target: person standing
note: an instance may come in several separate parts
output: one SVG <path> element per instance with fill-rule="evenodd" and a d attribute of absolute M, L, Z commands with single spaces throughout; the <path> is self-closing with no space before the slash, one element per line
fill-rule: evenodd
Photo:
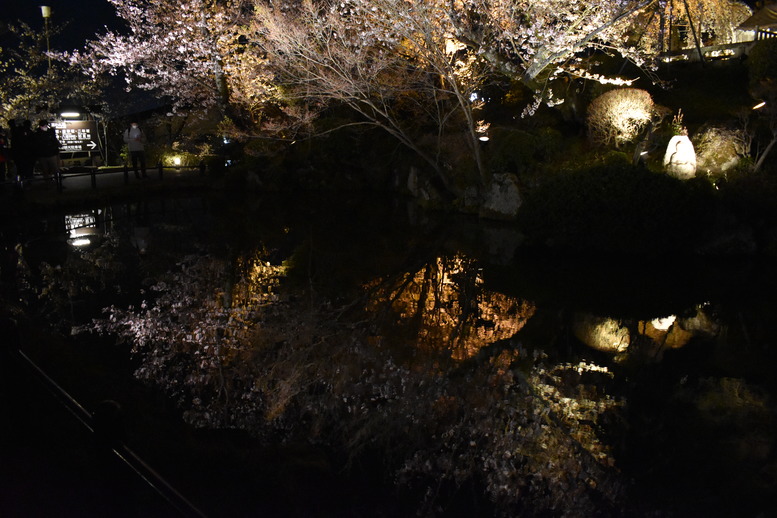
<path fill-rule="evenodd" d="M 124 133 L 124 142 L 127 143 L 128 148 L 132 165 L 136 178 L 141 178 L 138 167 L 140 164 L 140 170 L 143 178 L 148 178 L 146 171 L 146 166 L 144 146 L 146 141 L 145 135 L 139 126 L 137 122 L 132 122 L 130 126 Z"/>
<path fill-rule="evenodd" d="M 54 128 L 50 126 L 48 121 L 44 119 L 39 121 L 38 129 L 35 134 L 35 149 L 39 164 L 45 179 L 53 179 L 58 180 L 60 172 L 60 160 L 59 155 L 60 143 L 57 138 Z"/>
<path fill-rule="evenodd" d="M 10 127 L 11 133 L 11 156 L 15 165 L 19 181 L 32 180 L 35 162 L 34 134 L 30 120 L 24 120 L 21 124 L 17 124 L 16 121 L 11 121 Z"/>

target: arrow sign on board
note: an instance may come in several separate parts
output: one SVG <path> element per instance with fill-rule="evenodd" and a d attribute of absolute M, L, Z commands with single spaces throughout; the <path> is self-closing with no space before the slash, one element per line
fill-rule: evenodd
<path fill-rule="evenodd" d="M 95 149 L 97 145 L 94 141 L 90 141 L 87 145 L 91 150 L 94 150 Z"/>

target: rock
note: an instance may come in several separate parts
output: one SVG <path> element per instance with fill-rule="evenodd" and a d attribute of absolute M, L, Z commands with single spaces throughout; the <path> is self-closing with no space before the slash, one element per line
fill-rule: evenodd
<path fill-rule="evenodd" d="M 697 307 L 695 315 L 683 317 L 677 320 L 680 327 L 696 336 L 714 337 L 720 332 L 720 324 L 714 320 L 704 311 L 702 307 Z"/>
<path fill-rule="evenodd" d="M 605 352 L 614 353 L 622 353 L 629 347 L 630 341 L 630 331 L 618 321 L 607 317 L 599 317 L 589 314 L 576 314 L 574 318 L 572 327 L 573 333 L 581 342 L 594 349 Z"/>
<path fill-rule="evenodd" d="M 492 179 L 490 184 L 485 190 L 479 214 L 481 218 L 503 220 L 514 220 L 517 216 L 518 210 L 522 203 L 517 178 L 514 174 L 495 174 Z"/>
<path fill-rule="evenodd" d="M 701 129 L 694 137 L 695 147 L 697 154 L 697 170 L 712 176 L 721 176 L 738 165 L 742 156 L 746 156 L 748 152 L 744 131 L 712 126 Z"/>
<path fill-rule="evenodd" d="M 695 177 L 696 171 L 696 156 L 694 147 L 688 136 L 680 134 L 672 137 L 667 147 L 663 162 L 666 172 L 672 176 L 682 180 L 689 179 Z"/>
<path fill-rule="evenodd" d="M 661 324 L 670 319 L 655 319 L 651 321 L 640 323 L 639 328 L 642 332 L 642 334 L 652 339 L 656 345 L 670 349 L 679 349 L 688 343 L 694 334 L 676 324 L 676 320 L 672 318 L 672 322 L 667 326 Z"/>
<path fill-rule="evenodd" d="M 423 205 L 429 206 L 438 203 L 441 199 L 440 193 L 438 191 L 427 179 L 421 176 L 419 170 L 415 167 L 411 167 L 407 179 L 407 188 L 411 196 L 418 200 Z"/>

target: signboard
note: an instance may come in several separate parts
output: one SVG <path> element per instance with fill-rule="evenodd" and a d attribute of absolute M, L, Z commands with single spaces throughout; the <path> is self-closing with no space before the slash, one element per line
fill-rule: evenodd
<path fill-rule="evenodd" d="M 52 123 L 58 139 L 60 143 L 60 153 L 65 152 L 86 152 L 99 151 L 99 140 L 97 130 L 97 121 L 89 120 L 91 121 L 60 121 Z"/>

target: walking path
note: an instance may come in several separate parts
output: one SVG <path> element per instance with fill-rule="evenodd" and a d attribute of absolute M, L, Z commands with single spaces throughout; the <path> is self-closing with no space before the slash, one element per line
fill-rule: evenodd
<path fill-rule="evenodd" d="M 63 171 L 58 181 L 37 175 L 33 179 L 21 182 L 10 180 L 0 183 L 3 192 L 21 194 L 25 199 L 40 200 L 74 199 L 87 198 L 93 194 L 102 196 L 106 194 L 117 195 L 142 192 L 146 190 L 156 190 L 163 185 L 196 185 L 207 181 L 208 175 L 204 167 L 168 167 L 147 169 L 147 178 L 136 178 L 133 172 L 122 167 L 111 167 L 95 168 L 79 167 Z"/>

